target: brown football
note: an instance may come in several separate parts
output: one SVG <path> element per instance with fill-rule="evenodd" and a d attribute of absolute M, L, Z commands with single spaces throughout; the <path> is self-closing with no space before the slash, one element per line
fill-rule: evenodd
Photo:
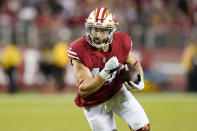
<path fill-rule="evenodd" d="M 122 83 L 126 82 L 131 81 L 137 84 L 138 84 L 138 83 L 140 80 L 140 74 L 138 70 L 135 66 L 126 64 L 124 68 L 120 71 L 120 80 Z"/>

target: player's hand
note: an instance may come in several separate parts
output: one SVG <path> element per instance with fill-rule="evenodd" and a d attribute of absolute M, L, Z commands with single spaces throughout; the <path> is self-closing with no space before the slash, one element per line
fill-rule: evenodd
<path fill-rule="evenodd" d="M 118 61 L 117 57 L 113 57 L 115 56 L 112 57 L 106 62 L 104 70 L 110 73 L 111 73 L 119 67 L 120 65 Z"/>
<path fill-rule="evenodd" d="M 108 76 L 110 76 L 110 74 L 117 70 L 120 65 L 118 61 L 117 57 L 114 56 L 110 58 L 106 63 L 104 69 L 100 72 L 100 76 L 104 79 L 107 80 Z"/>
<path fill-rule="evenodd" d="M 138 84 L 136 84 L 133 82 L 132 81 L 126 82 L 123 83 L 126 88 L 131 91 L 139 91 L 143 89 L 144 87 L 144 82 L 141 76 L 140 78 L 140 82 L 139 80 Z"/>

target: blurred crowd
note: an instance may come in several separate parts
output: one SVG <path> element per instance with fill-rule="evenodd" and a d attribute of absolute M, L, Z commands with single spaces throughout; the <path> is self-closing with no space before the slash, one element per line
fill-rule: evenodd
<path fill-rule="evenodd" d="M 23 77 L 20 79 L 25 79 L 26 85 L 33 85 L 33 79 L 41 79 L 40 77 L 36 77 L 28 74 L 36 74 L 39 70 L 43 76 L 45 81 L 51 80 L 51 75 L 56 82 L 59 88 L 63 87 L 65 82 L 63 79 L 66 69 L 64 68 L 68 65 L 69 61 L 66 54 L 67 45 L 77 38 L 81 36 L 85 35 L 85 28 L 84 27 L 85 19 L 92 10 L 99 7 L 106 7 L 113 11 L 119 22 L 120 30 L 127 33 L 132 36 L 135 46 L 141 48 L 150 48 L 152 49 L 162 47 L 178 47 L 183 48 L 187 43 L 191 35 L 197 28 L 197 0 L 0 0 L 0 51 L 1 49 L 0 57 L 2 68 L 7 73 L 10 80 L 15 78 L 11 75 L 15 73 L 14 69 L 20 67 Z M 16 57 L 12 65 L 7 61 L 12 61 L 9 57 L 8 52 L 12 52 L 10 56 L 14 55 Z M 16 90 L 15 89 L 16 84 L 11 82 L 12 87 L 11 92 Z M 5 83 L 0 72 L 0 83 Z"/>
<path fill-rule="evenodd" d="M 102 0 L 0 0 L 0 44 L 6 45 L 5 44 L 13 42 L 20 45 L 27 45 L 42 46 L 48 44 L 54 45 L 59 39 L 67 40 L 69 43 L 78 37 L 84 35 L 84 25 L 85 19 L 90 11 L 98 7 L 106 7 L 112 10 L 116 16 L 119 22 L 121 31 L 126 32 L 135 37 L 135 41 L 141 46 L 153 47 L 170 45 L 168 46 L 182 46 L 196 25 L 197 23 L 197 4 L 196 0 L 106 0 L 108 1 Z"/>

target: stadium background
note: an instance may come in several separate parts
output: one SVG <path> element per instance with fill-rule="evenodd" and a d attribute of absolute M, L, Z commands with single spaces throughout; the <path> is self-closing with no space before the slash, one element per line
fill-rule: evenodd
<path fill-rule="evenodd" d="M 72 69 L 66 54 L 67 45 L 77 38 L 85 35 L 84 21 L 89 12 L 98 7 L 106 7 L 112 10 L 119 21 L 120 31 L 126 32 L 132 37 L 133 43 L 133 50 L 144 69 L 146 84 L 145 90 L 141 93 L 134 93 L 146 110 L 152 124 L 153 131 L 162 131 L 166 130 L 173 131 L 197 130 L 197 125 L 193 122 L 197 121 L 197 97 L 195 93 L 187 93 L 187 72 L 182 63 L 182 57 L 184 50 L 191 42 L 197 38 L 197 2 L 194 0 L 100 0 L 0 0 L 0 100 L 0 130 L 7 131 L 30 130 L 34 131 L 41 130 L 51 131 L 56 130 L 67 130 L 71 131 L 84 130 L 90 130 L 81 109 L 76 107 L 73 101 L 76 91 L 72 74 Z M 128 127 L 118 118 L 118 130 L 128 130 Z M 15 89 L 9 89 L 14 86 Z M 12 78 L 11 82 L 8 78 Z"/>

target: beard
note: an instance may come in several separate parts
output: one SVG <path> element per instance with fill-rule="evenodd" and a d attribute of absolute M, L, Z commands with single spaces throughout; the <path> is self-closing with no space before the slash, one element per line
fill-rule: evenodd
<path fill-rule="evenodd" d="M 107 42 L 107 38 L 103 38 L 103 39 L 98 37 L 94 37 L 93 40 L 93 42 L 97 44 L 101 44 Z"/>

